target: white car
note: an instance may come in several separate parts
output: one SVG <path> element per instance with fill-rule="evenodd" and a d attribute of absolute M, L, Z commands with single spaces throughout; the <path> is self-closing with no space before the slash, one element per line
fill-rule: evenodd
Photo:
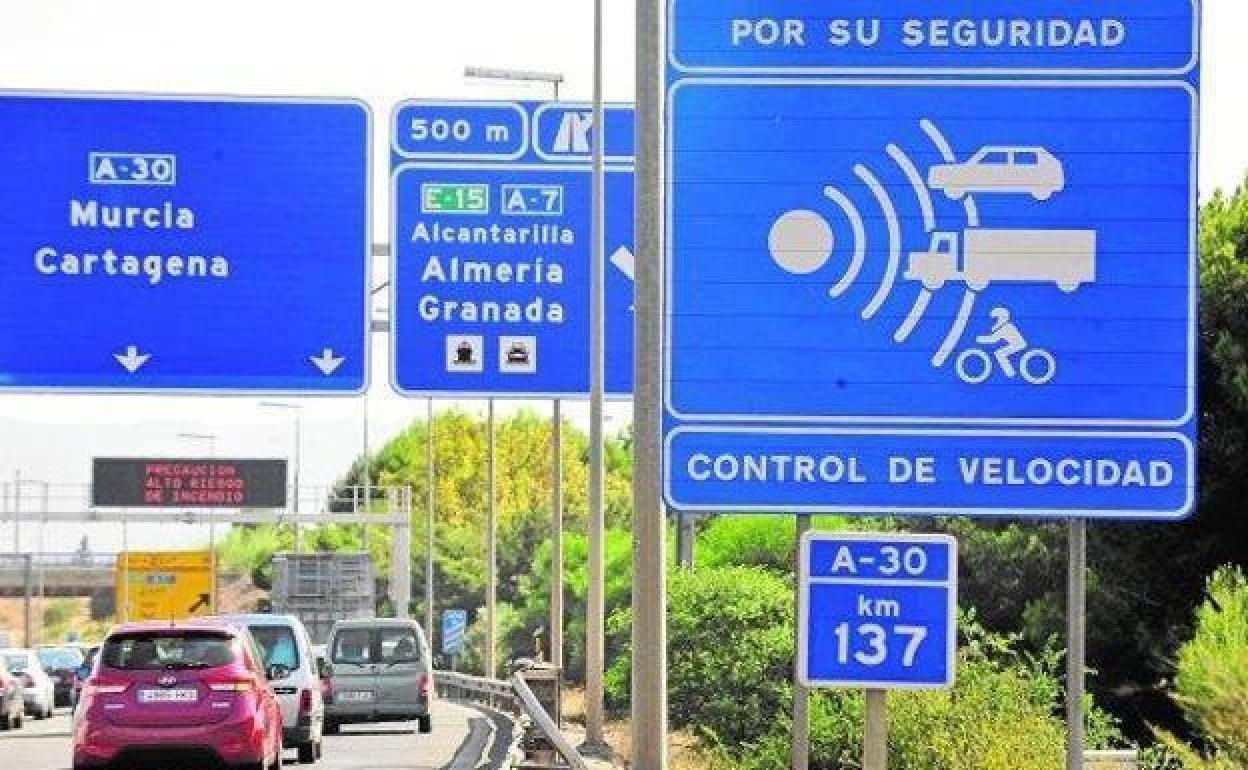
<path fill-rule="evenodd" d="M 1046 149 L 1037 147 L 1009 147 L 995 146 L 982 148 L 966 162 L 936 165 L 929 169 L 928 184 L 932 189 L 944 191 L 949 198 L 957 200 L 973 193 L 996 194 L 1027 193 L 1037 200 L 1046 200 L 1065 188 L 1065 178 L 1062 163 Z"/>
<path fill-rule="evenodd" d="M 254 614 L 220 615 L 219 620 L 249 630 L 264 654 L 264 667 L 281 666 L 289 672 L 288 676 L 270 681 L 280 705 L 283 716 L 283 746 L 297 749 L 299 763 L 313 763 L 321 757 L 325 707 L 317 661 L 307 629 L 298 618 L 288 615 Z"/>
<path fill-rule="evenodd" d="M 54 683 L 42 666 L 35 652 L 28 649 L 9 648 L 0 650 L 0 657 L 4 658 L 10 672 L 23 682 L 23 694 L 26 713 L 36 719 L 47 719 L 53 715 L 55 704 Z"/>

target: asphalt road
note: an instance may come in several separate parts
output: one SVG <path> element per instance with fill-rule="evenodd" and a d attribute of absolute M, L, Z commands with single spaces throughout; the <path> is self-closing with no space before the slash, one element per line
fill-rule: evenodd
<path fill-rule="evenodd" d="M 437 700 L 433 712 L 434 732 L 429 735 L 417 734 L 414 723 L 347 726 L 339 736 L 325 736 L 323 759 L 311 767 L 322 770 L 464 770 L 475 767 L 489 747 L 491 733 L 488 719 L 474 710 Z M 0 766 L 6 770 L 68 770 L 70 759 L 70 720 L 67 712 L 61 709 L 53 719 L 42 721 L 27 720 L 23 729 L 15 732 L 0 733 Z M 286 766 L 299 767 L 292 752 L 287 752 Z"/>

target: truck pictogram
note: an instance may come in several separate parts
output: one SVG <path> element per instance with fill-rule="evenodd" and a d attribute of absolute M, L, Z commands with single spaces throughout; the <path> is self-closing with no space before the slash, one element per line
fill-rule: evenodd
<path fill-rule="evenodd" d="M 1091 230 L 1035 230 L 972 228 L 961 232 L 934 232 L 928 251 L 911 252 L 904 278 L 920 282 L 926 289 L 934 291 L 953 281 L 961 281 L 977 292 L 994 283 L 1052 283 L 1065 292 L 1072 292 L 1096 279 L 1096 232 Z"/>

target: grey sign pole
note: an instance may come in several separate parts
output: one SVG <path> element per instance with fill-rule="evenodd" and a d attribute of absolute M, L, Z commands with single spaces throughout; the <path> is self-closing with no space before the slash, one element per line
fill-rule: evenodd
<path fill-rule="evenodd" d="M 793 729 L 790 763 L 791 770 L 808 770 L 810 750 L 809 692 L 800 682 L 796 662 L 798 658 L 795 654 L 794 679 Z M 795 574 L 801 574 L 801 548 L 802 538 L 811 529 L 811 516 L 803 514 L 796 516 Z M 802 587 L 797 580 L 795 602 L 800 604 Z M 800 637 L 800 632 L 795 624 L 795 651 Z"/>
<path fill-rule="evenodd" d="M 586 730 L 585 751 L 600 754 L 606 747 L 604 727 L 605 622 L 604 471 L 603 443 L 604 401 L 604 187 L 604 123 L 602 69 L 602 0 L 593 0 L 593 75 L 592 140 L 590 296 L 590 394 L 588 564 L 589 579 L 587 603 L 586 678 Z"/>
<path fill-rule="evenodd" d="M 561 672 L 564 665 L 563 644 L 564 640 L 563 535 L 563 493 L 562 436 L 562 401 L 556 398 L 553 403 L 552 448 L 552 542 L 550 630 L 551 661 Z"/>
<path fill-rule="evenodd" d="M 426 637 L 429 644 L 433 645 L 435 629 L 435 566 L 434 562 L 435 540 L 435 443 L 434 420 L 434 399 L 429 397 L 427 407 L 427 442 L 426 455 L 427 473 L 426 477 L 427 489 L 426 513 L 425 612 Z"/>
<path fill-rule="evenodd" d="M 863 770 L 887 770 L 887 690 L 869 689 L 865 693 L 865 704 Z"/>
<path fill-rule="evenodd" d="M 636 770 L 667 770 L 667 693 L 665 520 L 660 491 L 661 475 L 659 398 L 661 362 L 660 335 L 662 308 L 661 268 L 663 195 L 662 180 L 663 128 L 662 119 L 663 89 L 662 76 L 665 59 L 664 1 L 660 0 L 636 0 L 636 79 L 635 246 L 634 472 L 633 659 L 632 684 L 632 767 Z"/>
<path fill-rule="evenodd" d="M 486 528 L 487 588 L 485 655 L 485 676 L 492 678 L 497 676 L 497 648 L 496 641 L 497 619 L 496 610 L 497 588 L 497 537 L 496 504 L 495 409 L 494 399 L 488 399 L 487 416 L 487 524 Z"/>
<path fill-rule="evenodd" d="M 1067 682 L 1066 710 L 1068 729 L 1067 758 L 1066 770 L 1082 770 L 1083 764 L 1085 721 L 1083 706 L 1085 687 L 1086 655 L 1086 592 L 1087 540 L 1086 519 L 1074 518 L 1069 521 L 1068 551 L 1067 621 L 1068 625 Z"/>

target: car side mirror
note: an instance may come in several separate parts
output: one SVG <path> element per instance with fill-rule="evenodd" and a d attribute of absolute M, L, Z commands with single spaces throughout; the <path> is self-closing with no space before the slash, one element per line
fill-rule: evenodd
<path fill-rule="evenodd" d="M 281 664 L 271 664 L 266 671 L 267 678 L 270 680 L 280 680 L 288 678 L 291 673 L 290 669 L 286 666 Z"/>

